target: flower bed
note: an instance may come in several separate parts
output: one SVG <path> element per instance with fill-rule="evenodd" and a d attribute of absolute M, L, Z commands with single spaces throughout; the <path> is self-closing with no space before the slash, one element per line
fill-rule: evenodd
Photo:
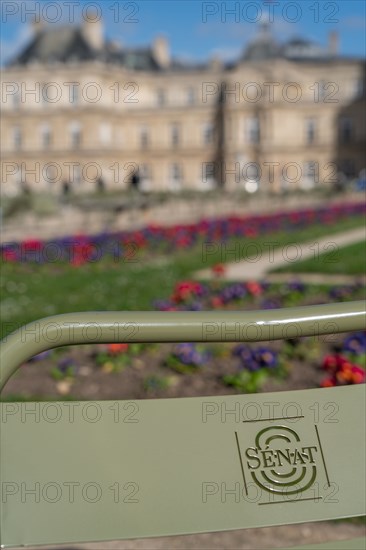
<path fill-rule="evenodd" d="M 88 399 L 103 398 L 107 399 L 230 394 L 240 392 L 273 391 L 360 383 L 365 382 L 366 333 L 362 332 L 352 334 L 317 336 L 264 343 L 172 344 L 154 344 L 120 343 L 64 348 L 40 354 L 22 368 L 19 375 L 13 378 L 6 387 L 5 394 L 12 394 L 42 397 L 55 397 L 62 395 Z M 195 281 L 182 281 L 175 286 L 168 298 L 156 300 L 154 307 L 161 311 L 189 310 L 235 309 L 241 310 L 277 308 L 337 301 L 360 299 L 364 294 L 363 286 L 357 283 L 329 288 L 306 285 L 297 279 L 281 285 L 264 282 L 224 283 L 218 279 L 205 284 Z"/>
<path fill-rule="evenodd" d="M 23 262 L 48 263 L 67 262 L 76 267 L 81 266 L 87 262 L 95 263 L 107 257 L 117 260 L 134 261 L 137 251 L 156 251 L 167 253 L 178 250 L 187 250 L 202 240 L 212 243 L 226 242 L 231 238 L 253 238 L 281 231 L 289 232 L 305 228 L 314 224 L 331 225 L 344 218 L 365 214 L 366 206 L 363 202 L 325 207 L 271 214 L 240 217 L 234 216 L 224 218 L 202 220 L 196 223 L 170 226 L 151 225 L 139 230 L 114 233 L 102 233 L 90 236 L 84 235 L 76 235 L 50 240 L 29 239 L 21 242 L 4 243 L 0 245 L 0 256 L 4 262 Z"/>

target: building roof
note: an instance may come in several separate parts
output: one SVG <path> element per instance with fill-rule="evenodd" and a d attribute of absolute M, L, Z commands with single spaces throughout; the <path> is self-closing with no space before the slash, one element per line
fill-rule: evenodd
<path fill-rule="evenodd" d="M 69 25 L 59 27 L 45 26 L 36 31 L 30 43 L 16 56 L 9 62 L 8 66 L 26 65 L 33 62 L 46 63 L 56 62 L 61 63 L 99 60 L 106 63 L 114 63 L 133 70 L 140 71 L 160 72 L 166 70 L 180 72 L 205 70 L 210 67 L 210 63 L 189 63 L 173 58 L 166 67 L 160 65 L 155 56 L 153 47 L 133 48 L 125 48 L 113 42 L 104 42 L 100 48 L 96 49 L 90 44 L 81 26 L 75 28 Z M 331 55 L 328 49 L 301 37 L 295 37 L 284 44 L 278 43 L 272 35 L 269 21 L 263 21 L 259 26 L 259 31 L 257 35 L 246 47 L 240 59 L 236 62 L 227 63 L 222 65 L 224 69 L 229 70 L 235 67 L 239 63 L 250 61 L 255 62 L 277 58 L 286 59 L 297 62 L 321 62 L 336 58 L 339 59 L 339 55 Z"/>
<path fill-rule="evenodd" d="M 75 28 L 68 26 L 62 26 L 51 30 L 46 28 L 39 31 L 21 53 L 12 60 L 10 65 L 24 65 L 33 62 L 38 62 L 42 63 L 49 62 L 65 62 L 76 59 L 84 61 L 95 58 L 95 53 L 82 35 L 81 29 Z"/>
<path fill-rule="evenodd" d="M 279 57 L 281 52 L 280 47 L 273 38 L 270 28 L 270 23 L 266 20 L 259 25 L 259 31 L 256 37 L 249 43 L 244 51 L 242 58 L 243 60 L 258 61 Z"/>
<path fill-rule="evenodd" d="M 100 49 L 96 49 L 91 46 L 83 34 L 81 27 L 61 26 L 56 28 L 46 27 L 38 31 L 25 48 L 9 62 L 8 66 L 26 65 L 33 62 L 46 63 L 64 63 L 78 61 L 89 61 L 98 60 L 108 63 L 114 63 L 133 70 L 150 71 L 160 71 L 164 70 L 155 59 L 152 47 L 124 48 L 113 42 L 105 42 Z M 168 70 L 182 71 L 187 70 L 201 70 L 207 65 L 200 63 L 194 64 L 172 59 Z"/>

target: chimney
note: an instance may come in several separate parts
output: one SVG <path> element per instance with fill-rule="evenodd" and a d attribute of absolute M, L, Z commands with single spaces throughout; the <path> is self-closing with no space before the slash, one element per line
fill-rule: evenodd
<path fill-rule="evenodd" d="M 103 27 L 103 23 L 100 14 L 97 12 L 87 10 L 87 12 L 84 17 L 82 28 L 82 32 L 84 37 L 88 43 L 93 49 L 98 50 L 102 49 L 104 44 Z"/>
<path fill-rule="evenodd" d="M 217 71 L 221 71 L 223 67 L 223 63 L 221 59 L 217 56 L 213 56 L 209 61 L 209 67 L 212 71 L 216 72 Z"/>
<path fill-rule="evenodd" d="M 330 56 L 335 57 L 338 55 L 339 51 L 339 34 L 338 32 L 334 30 L 329 32 L 328 39 L 328 51 Z"/>
<path fill-rule="evenodd" d="M 44 26 L 44 22 L 43 18 L 39 15 L 40 16 L 34 15 L 36 16 L 32 19 L 31 26 L 33 33 L 34 36 L 36 36 L 43 30 Z"/>
<path fill-rule="evenodd" d="M 171 60 L 169 48 L 169 44 L 166 38 L 162 36 L 159 36 L 155 38 L 152 46 L 152 50 L 153 56 L 155 60 L 161 68 L 168 68 Z"/>

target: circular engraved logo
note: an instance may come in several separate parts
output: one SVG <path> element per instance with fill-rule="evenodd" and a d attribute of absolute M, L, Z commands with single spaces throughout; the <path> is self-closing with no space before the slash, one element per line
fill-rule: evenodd
<path fill-rule="evenodd" d="M 245 454 L 247 461 L 247 467 L 255 483 L 261 488 L 273 494 L 281 494 L 286 493 L 286 495 L 297 494 L 305 491 L 311 487 L 316 479 L 317 471 L 315 460 L 318 450 L 317 445 L 303 446 L 297 433 L 293 429 L 286 426 L 277 425 L 262 429 L 255 438 L 255 447 L 246 448 Z"/>

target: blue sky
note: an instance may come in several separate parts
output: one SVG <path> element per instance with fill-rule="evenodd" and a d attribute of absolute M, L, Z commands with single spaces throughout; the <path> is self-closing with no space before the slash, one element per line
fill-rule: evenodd
<path fill-rule="evenodd" d="M 31 12 L 44 15 L 50 26 L 67 22 L 78 24 L 83 9 L 85 13 L 93 12 L 93 7 L 103 18 L 106 38 L 118 40 L 127 46 L 148 45 L 157 34 L 163 34 L 168 38 L 173 56 L 188 60 L 202 60 L 216 55 L 226 60 L 235 59 L 256 33 L 259 19 L 267 14 L 271 17 L 273 32 L 279 41 L 284 41 L 294 36 L 303 36 L 325 46 L 329 31 L 338 30 L 340 37 L 340 52 L 345 55 L 365 57 L 365 0 L 344 0 L 340 1 L 308 0 L 289 1 L 285 0 L 206 1 L 196 0 L 135 0 L 107 1 L 72 0 L 66 1 L 3 0 L 1 6 L 2 46 L 2 61 L 8 59 L 30 40 L 31 34 L 29 23 L 32 17 Z"/>

